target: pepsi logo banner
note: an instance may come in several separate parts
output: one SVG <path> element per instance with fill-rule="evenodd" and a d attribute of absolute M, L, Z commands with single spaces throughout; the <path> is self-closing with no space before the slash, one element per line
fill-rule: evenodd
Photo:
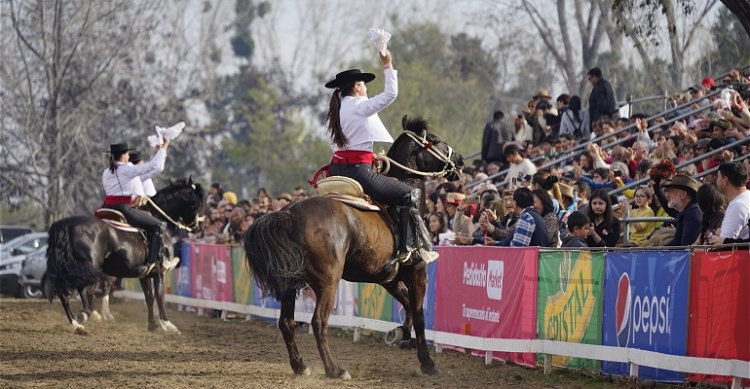
<path fill-rule="evenodd" d="M 602 311 L 604 255 L 602 252 L 581 251 L 541 251 L 539 261 L 539 286 L 537 312 L 538 318 L 537 338 L 569 342 L 601 345 L 602 327 Z M 599 371 L 599 362 L 594 360 L 557 356 L 553 356 L 553 366 L 580 368 L 592 371 Z M 544 358 L 543 353 L 537 357 Z"/>
<path fill-rule="evenodd" d="M 536 337 L 536 289 L 538 248 L 460 247 L 441 247 L 441 254 L 437 267 L 435 319 L 434 328 L 439 331 L 491 338 L 532 339 Z M 493 353 L 497 359 L 510 359 L 520 364 L 534 366 L 536 362 L 535 355 L 530 353 Z"/>
<path fill-rule="evenodd" d="M 688 299 L 690 253 L 686 251 L 640 251 L 636 252 L 610 252 L 606 254 L 605 286 L 603 310 L 603 345 L 634 348 L 675 355 L 686 355 L 687 341 Z M 663 381 L 682 382 L 685 376 L 681 373 L 640 366 L 639 377 Z M 602 362 L 602 371 L 606 374 L 629 375 L 629 365 L 621 363 Z"/>
<path fill-rule="evenodd" d="M 735 251 L 711 252 L 695 252 L 692 259 L 691 280 L 688 349 L 690 356 L 709 358 L 732 359 L 750 361 L 750 253 L 745 249 Z M 700 375 L 690 375 L 690 381 L 707 381 L 725 384 L 730 384 L 732 378 Z M 742 386 L 750 386 L 750 380 L 743 380 Z"/>

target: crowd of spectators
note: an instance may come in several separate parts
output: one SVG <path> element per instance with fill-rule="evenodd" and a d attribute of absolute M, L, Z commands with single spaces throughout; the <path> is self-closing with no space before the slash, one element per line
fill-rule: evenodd
<path fill-rule="evenodd" d="M 190 237 L 192 241 L 203 243 L 222 244 L 242 244 L 247 231 L 256 219 L 269 212 L 277 211 L 293 201 L 301 200 L 308 197 L 308 191 L 302 187 L 297 187 L 291 192 L 283 192 L 274 198 L 266 188 L 260 188 L 252 200 L 244 199 L 239 200 L 234 192 L 224 190 L 220 183 L 213 183 L 210 187 L 206 201 L 204 225 L 203 231 Z"/>
<path fill-rule="evenodd" d="M 507 121 L 503 112 L 497 111 L 484 128 L 481 155 L 456 183 L 435 181 L 428 183 L 428 226 L 437 244 L 569 247 L 674 246 L 748 241 L 750 228 L 750 180 L 750 158 L 737 161 L 750 153 L 750 112 L 750 76 L 739 69 L 733 70 L 717 84 L 710 76 L 682 93 L 671 95 L 672 109 L 655 115 L 635 114 L 630 117 L 619 117 L 612 89 L 598 68 L 593 68 L 587 76 L 593 87 L 587 110 L 581 110 L 581 97 L 561 93 L 554 103 L 548 91 L 540 90 L 520 112 Z M 670 222 L 629 222 L 629 218 L 672 217 Z M 693 159 L 712 152 L 711 157 Z"/>

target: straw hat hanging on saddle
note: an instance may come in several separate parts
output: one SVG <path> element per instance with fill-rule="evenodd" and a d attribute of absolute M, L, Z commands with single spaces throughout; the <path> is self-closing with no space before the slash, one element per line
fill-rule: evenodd
<path fill-rule="evenodd" d="M 337 74 L 335 79 L 330 81 L 325 84 L 325 87 L 331 89 L 340 88 L 347 85 L 358 81 L 362 81 L 366 83 L 372 81 L 377 77 L 371 73 L 364 73 L 359 69 L 350 69 Z"/>

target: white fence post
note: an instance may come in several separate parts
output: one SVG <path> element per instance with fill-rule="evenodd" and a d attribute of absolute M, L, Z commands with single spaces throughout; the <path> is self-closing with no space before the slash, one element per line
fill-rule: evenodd
<path fill-rule="evenodd" d="M 544 354 L 544 374 L 547 375 L 552 373 L 552 355 L 550 354 Z"/>
<path fill-rule="evenodd" d="M 493 356 L 493 352 L 488 350 L 486 351 L 485 352 L 485 365 L 487 365 L 488 366 L 492 364 Z"/>
<path fill-rule="evenodd" d="M 638 364 L 631 362 L 630 363 L 630 372 L 629 377 L 637 379 L 638 377 L 638 371 L 639 367 Z"/>

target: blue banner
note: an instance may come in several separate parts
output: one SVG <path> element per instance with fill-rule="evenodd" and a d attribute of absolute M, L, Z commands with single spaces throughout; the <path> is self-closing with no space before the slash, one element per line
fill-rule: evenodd
<path fill-rule="evenodd" d="M 425 329 L 430 330 L 434 329 L 434 321 L 436 294 L 436 282 L 437 262 L 434 261 L 426 266 L 427 274 L 427 280 L 426 293 L 424 301 L 424 309 Z M 405 316 L 405 311 L 401 304 L 393 297 L 393 303 L 392 320 L 399 324 L 403 323 Z"/>
<path fill-rule="evenodd" d="M 686 355 L 687 349 L 688 298 L 690 253 L 686 251 L 641 251 L 637 252 L 610 252 L 606 253 L 605 285 L 603 311 L 603 344 L 609 346 L 628 347 L 674 355 Z M 639 377 L 670 382 L 683 382 L 684 374 L 672 371 L 639 366 Z M 629 375 L 629 368 L 627 364 L 602 361 L 602 372 L 606 374 L 619 375 Z"/>
<path fill-rule="evenodd" d="M 178 266 L 174 270 L 174 282 L 175 284 L 174 293 L 180 296 L 188 297 L 192 297 L 191 252 L 191 245 L 187 241 L 184 241 L 175 249 L 180 259 Z"/>

